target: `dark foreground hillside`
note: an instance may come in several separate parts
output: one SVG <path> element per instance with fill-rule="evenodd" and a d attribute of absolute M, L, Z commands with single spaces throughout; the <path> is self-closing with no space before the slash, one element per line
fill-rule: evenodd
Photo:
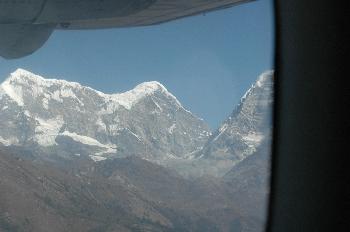
<path fill-rule="evenodd" d="M 78 158 L 65 168 L 53 167 L 52 163 L 34 162 L 12 154 L 0 153 L 0 231 L 33 231 L 37 232 L 58 231 L 169 231 L 206 231 L 210 232 L 221 231 L 257 231 L 262 225 L 251 215 L 246 214 L 238 208 L 232 197 L 230 188 L 219 180 L 215 179 L 186 180 L 162 167 L 137 158 L 131 158 L 117 159 L 112 162 L 105 162 L 96 163 Z"/>

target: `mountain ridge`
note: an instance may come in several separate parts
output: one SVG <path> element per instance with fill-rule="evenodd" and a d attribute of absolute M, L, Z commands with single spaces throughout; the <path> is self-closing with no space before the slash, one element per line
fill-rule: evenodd
<path fill-rule="evenodd" d="M 100 91 L 87 86 L 85 86 L 77 82 L 62 80 L 64 79 L 49 79 L 33 73 L 24 69 L 19 68 L 12 72 L 0 85 L 5 93 L 11 97 L 14 91 L 10 88 L 15 84 L 33 84 L 36 86 L 45 87 L 49 87 L 53 85 L 59 85 L 64 88 L 68 87 L 80 89 L 87 89 L 95 92 L 102 97 L 104 97 L 108 100 L 113 100 L 117 102 L 121 105 L 128 109 L 134 104 L 141 98 L 158 91 L 164 92 L 167 95 L 172 98 L 176 101 L 178 105 L 182 107 L 181 103 L 176 99 L 176 97 L 167 90 L 164 85 L 157 81 L 149 81 L 141 83 L 137 85 L 132 89 L 124 92 L 118 93 L 107 94 Z M 18 101 L 18 96 L 14 96 L 12 99 L 18 103 L 19 105 L 23 105 L 23 100 Z M 33 89 L 34 91 L 38 91 L 38 89 Z M 29 80 L 32 83 L 28 83 Z"/>
<path fill-rule="evenodd" d="M 1 85 L 3 89 L 11 85 L 18 88 L 21 96 L 26 95 L 24 105 L 11 105 L 12 98 L 6 100 L 7 92 L 3 92 L 0 98 L 0 117 L 16 125 L 24 125 L 25 130 L 19 126 L 14 126 L 18 133 L 13 133 L 8 123 L 0 124 L 5 133 L 0 133 L 0 144 L 7 146 L 15 145 L 20 146 L 26 146 L 27 150 L 32 150 L 39 154 L 51 154 L 51 158 L 58 154 L 66 158 L 77 156 L 86 155 L 95 161 L 131 156 L 136 156 L 172 169 L 187 177 L 207 175 L 221 177 L 235 165 L 254 153 L 265 137 L 271 136 L 272 99 L 273 89 L 273 71 L 269 70 L 261 74 L 244 95 L 229 117 L 212 133 L 204 121 L 182 107 L 181 103 L 159 82 L 145 82 L 138 85 L 133 89 L 123 93 L 113 94 L 105 94 L 89 87 L 82 86 L 78 83 L 54 79 L 47 79 L 22 69 L 17 69 Z M 17 114 L 17 118 L 13 121 L 12 116 Z M 45 105 L 44 101 L 51 98 Z M 112 102 L 117 98 L 116 105 Z M 30 89 L 24 89 L 29 85 Z M 14 136 L 5 136 L 9 134 Z"/>
<path fill-rule="evenodd" d="M 272 133 L 272 119 L 273 97 L 273 71 L 271 70 L 263 73 L 259 76 L 254 84 L 249 88 L 241 99 L 240 103 L 236 106 L 230 115 L 208 138 L 202 149 L 193 153 L 194 159 L 185 161 L 175 161 L 169 166 L 176 166 L 179 171 L 185 176 L 193 177 L 194 176 L 211 176 L 222 177 L 236 165 L 243 161 L 248 157 L 253 154 L 263 141 L 270 137 Z"/>
<path fill-rule="evenodd" d="M 1 107 L 0 118 L 10 123 L 0 123 L 0 128 L 4 129 L 4 133 L 0 133 L 0 141 L 5 145 L 21 145 L 30 143 L 36 144 L 48 152 L 46 148 L 50 147 L 57 148 L 60 143 L 66 145 L 65 152 L 79 143 L 84 151 L 76 151 L 71 155 L 83 153 L 92 146 L 95 151 L 89 156 L 98 162 L 110 156 L 118 156 L 137 155 L 149 160 L 156 155 L 159 162 L 161 158 L 176 158 L 200 148 L 211 132 L 209 128 L 204 121 L 185 109 L 177 99 L 161 84 L 155 81 L 141 83 L 133 89 L 123 93 L 113 94 L 105 94 L 89 87 L 83 86 L 77 83 L 54 79 L 45 79 L 22 69 L 16 69 L 1 85 L 0 109 Z M 26 126 L 26 130 L 20 129 L 18 124 Z M 15 126 L 16 132 L 11 129 L 11 123 Z M 18 115 L 15 119 L 10 115 Z M 132 143 L 134 149 L 130 149 Z"/>

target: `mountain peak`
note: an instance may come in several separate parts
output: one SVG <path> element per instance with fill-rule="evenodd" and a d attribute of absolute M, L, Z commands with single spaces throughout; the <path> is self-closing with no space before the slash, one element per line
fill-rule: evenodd
<path fill-rule="evenodd" d="M 30 84 L 34 83 L 40 85 L 49 86 L 53 84 L 60 84 L 69 85 L 73 87 L 85 87 L 80 84 L 76 82 L 72 82 L 64 80 L 54 79 L 48 79 L 24 69 L 20 68 L 19 68 L 12 72 L 9 76 L 3 83 L 7 82 L 12 83 L 19 83 L 23 84 L 28 83 L 28 81 L 32 82 Z M 128 91 L 120 93 L 111 94 L 113 95 L 117 95 L 124 94 L 128 92 L 137 92 L 152 93 L 156 91 L 167 92 L 169 91 L 162 84 L 157 81 L 147 81 L 149 82 L 144 82 L 138 85 L 129 91 Z"/>
<path fill-rule="evenodd" d="M 32 85 L 34 84 L 40 86 L 44 86 L 49 87 L 53 85 L 54 84 L 64 85 L 68 85 L 72 87 L 76 87 L 81 86 L 79 83 L 66 81 L 67 80 L 49 79 L 45 78 L 39 75 L 33 73 L 27 70 L 20 68 L 17 69 L 11 73 L 7 79 L 2 83 L 2 85 L 11 84 L 19 84 L 24 85 L 28 84 Z"/>
<path fill-rule="evenodd" d="M 124 104 L 121 104 L 127 107 L 125 108 L 130 108 L 133 103 L 138 101 L 140 99 L 153 94 L 157 92 L 159 92 L 171 99 L 173 99 L 178 106 L 183 108 L 181 104 L 174 95 L 169 92 L 162 84 L 156 81 L 151 81 L 147 82 L 144 82 L 138 85 L 131 90 L 127 91 L 128 92 L 114 94 L 111 96 L 116 99 L 121 99 Z"/>
<path fill-rule="evenodd" d="M 138 85 L 132 89 L 126 92 L 113 94 L 113 96 L 121 97 L 122 96 L 128 96 L 138 98 L 155 93 L 155 92 L 159 91 L 167 94 L 168 92 L 166 88 L 160 83 L 156 81 L 150 81 L 148 82 L 144 82 Z"/>
<path fill-rule="evenodd" d="M 38 76 L 29 71 L 21 68 L 17 68 L 14 72 L 11 73 L 11 76 Z"/>
<path fill-rule="evenodd" d="M 145 97 L 152 95 L 156 93 L 160 93 L 173 101 L 174 103 L 183 108 L 180 102 L 160 83 L 156 81 L 143 82 L 132 89 L 128 91 L 120 93 L 108 94 L 99 91 L 89 87 L 87 87 L 75 82 L 71 82 L 64 80 L 52 79 L 48 79 L 21 68 L 19 68 L 11 73 L 7 79 L 2 83 L 0 88 L 2 95 L 6 94 L 21 106 L 24 106 L 23 91 L 24 91 L 23 86 L 33 91 L 37 96 L 42 95 L 45 91 L 47 92 L 49 87 L 55 86 L 62 90 L 63 89 L 69 89 L 74 92 L 83 90 L 84 89 L 88 89 L 98 94 L 99 96 L 112 101 L 129 109 L 137 102 Z"/>
<path fill-rule="evenodd" d="M 274 74 L 274 70 L 268 70 L 259 75 L 259 76 L 254 84 L 252 84 L 251 88 L 248 89 L 241 99 L 240 103 L 242 104 L 246 99 L 249 95 L 253 93 L 255 89 L 257 89 L 271 86 Z"/>
<path fill-rule="evenodd" d="M 255 85 L 259 87 L 261 87 L 267 83 L 268 83 L 272 80 L 270 79 L 273 78 L 274 72 L 273 70 L 269 70 L 264 72 L 258 77 L 258 80 L 257 80 Z"/>
<path fill-rule="evenodd" d="M 150 81 L 148 82 L 144 82 L 138 85 L 134 88 L 134 90 L 147 91 L 155 91 L 159 90 L 163 91 L 167 91 L 167 90 L 162 84 L 157 81 Z"/>
<path fill-rule="evenodd" d="M 30 80 L 34 82 L 42 81 L 46 80 L 44 78 L 31 72 L 24 69 L 19 68 L 17 69 L 9 75 L 9 77 L 4 81 L 7 82 L 21 82 L 25 81 Z"/>

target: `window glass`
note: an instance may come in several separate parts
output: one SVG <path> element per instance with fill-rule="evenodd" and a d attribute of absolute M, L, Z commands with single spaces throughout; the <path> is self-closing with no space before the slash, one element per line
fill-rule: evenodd
<path fill-rule="evenodd" d="M 260 0 L 204 14 L 150 26 L 95 30 L 55 30 L 46 43 L 32 55 L 10 60 L 0 59 L 0 231 L 223 231 L 263 231 L 266 217 L 270 170 L 269 165 L 272 128 L 273 80 L 273 49 L 274 41 L 272 1 Z"/>

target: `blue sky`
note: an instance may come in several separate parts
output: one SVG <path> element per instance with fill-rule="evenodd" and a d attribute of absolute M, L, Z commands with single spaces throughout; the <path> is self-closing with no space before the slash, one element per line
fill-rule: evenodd
<path fill-rule="evenodd" d="M 240 98 L 256 79 L 261 72 L 273 68 L 273 47 L 274 41 L 272 0 L 259 0 L 254 2 L 240 5 L 232 8 L 149 27 L 83 31 L 56 31 L 45 45 L 37 52 L 30 56 L 21 59 L 9 61 L 0 58 L 0 79 L 1 83 L 9 73 L 20 67 L 49 78 L 56 78 L 79 82 L 86 85 L 107 93 L 123 92 L 132 88 L 141 82 L 155 80 L 160 82 L 168 88 L 188 110 L 207 121 L 214 130 L 231 113 Z"/>

